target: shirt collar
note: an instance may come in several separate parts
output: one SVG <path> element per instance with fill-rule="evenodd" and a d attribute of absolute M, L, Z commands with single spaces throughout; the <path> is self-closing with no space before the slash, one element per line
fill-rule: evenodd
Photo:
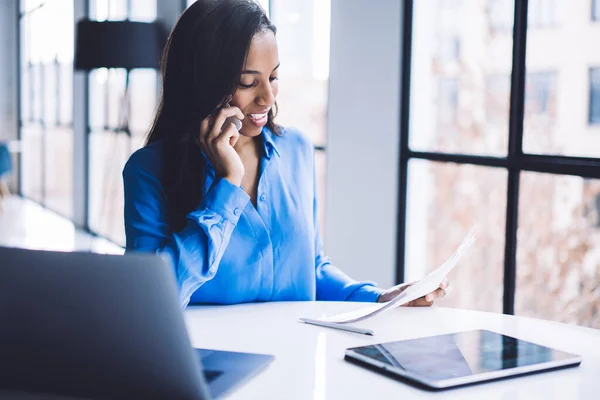
<path fill-rule="evenodd" d="M 264 127 L 262 131 L 265 149 L 265 154 L 268 159 L 270 159 L 274 152 L 280 158 L 280 154 L 274 142 L 273 138 L 274 134 L 266 127 Z"/>

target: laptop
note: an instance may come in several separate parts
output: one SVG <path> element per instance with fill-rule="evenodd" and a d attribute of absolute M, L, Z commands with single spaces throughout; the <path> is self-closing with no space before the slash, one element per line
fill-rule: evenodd
<path fill-rule="evenodd" d="M 583 361 L 580 356 L 547 347 L 509 336 L 486 330 L 476 330 L 363 346 L 347 349 L 345 355 L 346 360 L 368 368 L 385 375 L 405 381 L 429 390 L 441 390 L 517 376 L 577 366 Z"/>
<path fill-rule="evenodd" d="M 79 252 L 54 252 L 0 247 L 0 392 L 23 392 L 86 398 L 132 399 L 137 398 L 168 399 L 209 399 L 222 396 L 266 367 L 274 358 L 269 355 L 230 352 L 193 348 L 189 339 L 171 266 L 165 258 L 151 254 L 104 255 Z"/>

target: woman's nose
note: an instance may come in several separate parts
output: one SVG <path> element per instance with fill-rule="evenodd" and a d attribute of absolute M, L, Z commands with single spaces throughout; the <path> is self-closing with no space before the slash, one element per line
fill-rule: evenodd
<path fill-rule="evenodd" d="M 269 81 L 267 84 L 261 85 L 261 90 L 256 99 L 256 103 L 261 106 L 266 106 L 270 107 L 274 104 L 275 100 L 275 94 L 272 86 Z"/>

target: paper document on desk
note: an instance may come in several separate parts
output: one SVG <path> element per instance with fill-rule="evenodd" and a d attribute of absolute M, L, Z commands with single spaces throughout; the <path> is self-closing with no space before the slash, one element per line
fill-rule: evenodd
<path fill-rule="evenodd" d="M 451 271 L 458 262 L 462 256 L 471 246 L 477 240 L 472 229 L 451 257 L 435 270 L 403 291 L 400 295 L 388 302 L 369 307 L 362 308 L 358 310 L 330 317 L 322 318 L 321 320 L 343 324 L 357 322 L 371 317 L 384 311 L 397 307 L 424 296 L 434 291 L 439 287 L 443 280 Z"/>

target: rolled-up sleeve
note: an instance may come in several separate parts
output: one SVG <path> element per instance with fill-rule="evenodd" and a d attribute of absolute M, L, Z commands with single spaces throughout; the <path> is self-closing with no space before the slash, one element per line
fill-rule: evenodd
<path fill-rule="evenodd" d="M 123 170 L 125 201 L 124 205 L 127 251 L 144 251 L 167 255 L 173 265 L 175 276 L 180 288 L 180 303 L 183 308 L 188 304 L 191 296 L 201 285 L 214 277 L 218 270 L 220 261 L 227 247 L 232 234 L 244 209 L 250 200 L 244 190 L 223 179 L 217 179 L 207 193 L 199 207 L 188 214 L 185 227 L 179 232 L 172 232 L 167 222 L 167 199 L 157 174 L 150 173 L 150 169 L 134 153 Z"/>

